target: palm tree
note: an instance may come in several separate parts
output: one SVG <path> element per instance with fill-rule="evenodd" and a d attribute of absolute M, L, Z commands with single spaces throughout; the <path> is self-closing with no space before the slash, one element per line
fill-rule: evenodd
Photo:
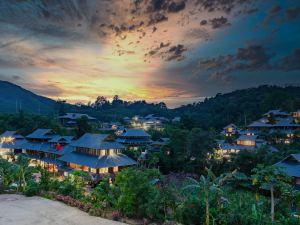
<path fill-rule="evenodd" d="M 207 173 L 206 177 L 202 175 L 200 177 L 199 181 L 196 180 L 192 178 L 188 178 L 191 184 L 185 186 L 183 190 L 194 189 L 198 190 L 201 192 L 199 193 L 204 193 L 205 205 L 206 205 L 205 210 L 205 225 L 209 225 L 210 221 L 210 208 L 209 199 L 211 194 L 216 193 L 220 194 L 223 192 L 221 186 L 223 186 L 227 180 L 234 177 L 234 175 L 236 171 L 231 172 L 233 173 L 223 174 L 218 177 L 215 176 L 215 175 L 210 169 L 206 168 Z"/>

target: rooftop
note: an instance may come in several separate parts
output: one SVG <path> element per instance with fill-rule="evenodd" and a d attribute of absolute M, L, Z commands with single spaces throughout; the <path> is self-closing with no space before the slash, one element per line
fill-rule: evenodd
<path fill-rule="evenodd" d="M 36 130 L 32 133 L 26 136 L 27 138 L 34 139 L 52 139 L 54 137 L 55 133 L 53 130 L 49 129 L 38 129 Z"/>
<path fill-rule="evenodd" d="M 276 167 L 279 167 L 283 169 L 289 176 L 296 177 L 300 178 L 300 153 L 296 154 L 292 154 L 288 156 L 281 161 L 275 164 Z"/>
<path fill-rule="evenodd" d="M 85 116 L 86 117 L 90 120 L 95 120 L 97 119 L 86 114 L 76 113 L 66 113 L 65 115 L 61 116 L 60 116 L 57 118 L 64 119 L 68 119 L 75 120 L 80 119 L 80 118 Z"/>
<path fill-rule="evenodd" d="M 71 145 L 75 147 L 89 148 L 94 149 L 121 149 L 125 148 L 123 145 L 117 142 L 113 141 L 108 141 L 109 134 L 98 134 L 86 133 L 77 140 L 72 142 Z"/>
<path fill-rule="evenodd" d="M 150 135 L 142 129 L 124 129 L 123 133 L 119 134 L 119 137 L 150 137 Z"/>
<path fill-rule="evenodd" d="M 96 156 L 85 154 L 75 152 L 71 152 L 59 158 L 61 161 L 73 163 L 80 165 L 86 166 L 97 169 L 99 168 L 103 168 L 119 166 L 125 166 L 134 165 L 138 163 L 124 154 L 117 154 L 101 156 Z"/>

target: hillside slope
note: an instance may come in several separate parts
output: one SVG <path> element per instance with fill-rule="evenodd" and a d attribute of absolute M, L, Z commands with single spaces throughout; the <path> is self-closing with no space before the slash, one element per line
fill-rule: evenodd
<path fill-rule="evenodd" d="M 11 113 L 15 112 L 21 108 L 25 112 L 36 114 L 49 114 L 53 112 L 55 105 L 55 101 L 51 99 L 37 95 L 16 85 L 9 82 L 4 81 L 0 81 L 0 112 L 4 112 Z"/>
<path fill-rule="evenodd" d="M 244 125 L 249 123 L 254 120 L 258 119 L 262 114 L 272 109 L 281 109 L 290 112 L 300 109 L 300 87 L 291 86 L 287 87 L 269 86 L 265 85 L 256 88 L 252 88 L 234 91 L 230 93 L 222 94 L 218 94 L 214 97 L 201 102 L 180 107 L 175 110 L 177 114 L 185 117 L 187 121 L 186 122 L 194 125 L 206 128 L 210 127 L 221 128 L 230 123 L 236 123 L 239 125 Z"/>

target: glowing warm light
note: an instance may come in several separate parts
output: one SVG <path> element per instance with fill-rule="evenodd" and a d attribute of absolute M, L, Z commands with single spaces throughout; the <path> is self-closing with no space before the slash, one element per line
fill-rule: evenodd
<path fill-rule="evenodd" d="M 13 137 L 2 137 L 1 139 L 0 137 L 0 141 L 1 145 L 3 143 L 9 143 L 14 142 L 15 138 Z"/>

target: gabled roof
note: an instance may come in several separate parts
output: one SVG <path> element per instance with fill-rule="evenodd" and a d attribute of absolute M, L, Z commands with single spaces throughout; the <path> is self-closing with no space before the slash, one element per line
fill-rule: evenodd
<path fill-rule="evenodd" d="M 279 167 L 283 169 L 289 176 L 296 177 L 300 178 L 300 153 L 296 154 L 292 154 L 288 156 L 281 161 L 275 164 L 276 167 Z"/>
<path fill-rule="evenodd" d="M 0 139 L 2 137 L 12 137 L 18 139 L 22 139 L 25 137 L 19 134 L 17 134 L 17 131 L 5 131 L 4 133 L 0 135 Z"/>
<path fill-rule="evenodd" d="M 75 147 L 78 147 L 96 149 L 100 150 L 103 149 L 122 149 L 126 147 L 114 141 L 109 141 L 105 140 L 107 139 L 109 135 L 107 134 L 98 134 L 86 133 L 77 140 L 72 142 L 71 145 Z"/>
<path fill-rule="evenodd" d="M 38 129 L 36 130 L 32 133 L 26 136 L 27 138 L 36 139 L 49 139 L 54 138 L 52 137 L 56 134 L 55 133 L 53 130 L 49 129 Z"/>
<path fill-rule="evenodd" d="M 106 168 L 118 166 L 125 166 L 134 165 L 138 163 L 126 155 L 121 154 L 117 154 L 101 156 L 96 156 L 85 154 L 75 152 L 71 152 L 71 153 L 65 155 L 59 158 L 61 161 L 73 163 L 84 166 L 86 166 L 97 169 L 100 168 Z"/>
<path fill-rule="evenodd" d="M 1 144 L 1 148 L 12 149 L 22 149 L 25 143 L 26 145 L 27 141 L 26 139 L 17 139 L 12 142 L 6 142 Z"/>
<path fill-rule="evenodd" d="M 150 137 L 150 135 L 142 129 L 124 129 L 123 133 L 119 134 L 120 137 Z"/>
<path fill-rule="evenodd" d="M 264 114 L 263 115 L 263 116 L 267 116 L 273 114 L 275 116 L 289 116 L 289 114 L 278 109 L 274 110 L 271 110 Z"/>
<path fill-rule="evenodd" d="M 230 127 L 236 128 L 238 127 L 234 124 L 232 123 L 228 125 L 223 128 L 223 129 L 232 128 Z"/>
<path fill-rule="evenodd" d="M 47 142 L 51 143 L 71 143 L 74 138 L 73 136 L 63 136 L 57 135 L 55 136 Z"/>
<path fill-rule="evenodd" d="M 75 120 L 79 119 L 84 116 L 88 118 L 90 120 L 95 120 L 97 119 L 86 114 L 76 113 L 66 113 L 65 115 L 61 116 L 60 116 L 57 118 L 64 119 L 68 119 Z"/>
<path fill-rule="evenodd" d="M 293 119 L 291 118 L 277 118 L 276 121 L 276 123 L 272 126 L 277 127 L 300 127 L 300 124 L 297 124 L 293 123 Z"/>
<path fill-rule="evenodd" d="M 251 128 L 252 127 L 273 127 L 273 125 L 271 124 L 266 123 L 259 121 L 255 121 L 253 122 L 249 125 L 247 126 Z"/>

